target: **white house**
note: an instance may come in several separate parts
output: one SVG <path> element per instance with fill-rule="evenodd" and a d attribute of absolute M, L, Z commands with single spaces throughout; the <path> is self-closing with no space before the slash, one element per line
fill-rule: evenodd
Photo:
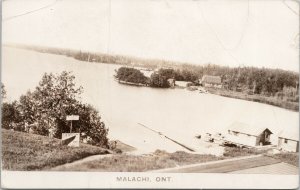
<path fill-rule="evenodd" d="M 271 144 L 270 139 L 271 134 L 273 134 L 268 128 L 264 127 L 251 126 L 244 123 L 238 122 L 234 122 L 228 129 L 228 133 L 225 138 L 225 140 L 235 144 L 239 144 L 249 146 L 253 146 L 251 147 L 258 146 L 267 145 Z"/>
<path fill-rule="evenodd" d="M 293 133 L 285 131 L 283 131 L 279 134 L 278 139 L 278 148 L 284 151 L 291 152 L 299 152 L 299 138 L 298 133 Z"/>

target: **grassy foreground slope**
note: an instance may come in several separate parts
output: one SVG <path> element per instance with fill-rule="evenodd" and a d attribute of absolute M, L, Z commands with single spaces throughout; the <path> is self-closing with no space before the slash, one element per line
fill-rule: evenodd
<path fill-rule="evenodd" d="M 101 148 L 84 144 L 81 144 L 80 147 L 69 147 L 61 144 L 59 139 L 50 138 L 43 136 L 8 130 L 2 129 L 2 169 L 5 170 L 44 170 L 63 164 L 75 161 L 83 158 L 88 156 L 100 154 L 107 154 L 111 151 Z"/>
<path fill-rule="evenodd" d="M 107 157 L 92 161 L 86 162 L 73 166 L 66 168 L 61 168 L 57 170 L 62 171 L 86 171 L 109 172 L 143 172 L 153 170 L 168 168 L 172 168 L 178 166 L 182 166 L 190 164 L 201 163 L 210 161 L 214 161 L 224 159 L 223 157 L 217 157 L 213 155 L 207 155 L 195 154 L 187 153 L 182 151 L 178 151 L 173 153 L 169 153 L 161 150 L 156 150 L 153 154 L 141 155 L 137 155 L 117 154 L 110 157 Z"/>

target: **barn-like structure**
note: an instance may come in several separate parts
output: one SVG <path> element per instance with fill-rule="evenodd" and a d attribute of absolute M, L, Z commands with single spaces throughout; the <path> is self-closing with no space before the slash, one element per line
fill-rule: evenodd
<path fill-rule="evenodd" d="M 234 122 L 228 129 L 226 137 L 226 140 L 235 144 L 244 145 L 253 147 L 256 146 L 260 146 L 267 145 L 271 144 L 270 138 L 271 134 L 273 134 L 268 128 L 264 127 L 251 126 L 247 124 L 239 122 Z"/>

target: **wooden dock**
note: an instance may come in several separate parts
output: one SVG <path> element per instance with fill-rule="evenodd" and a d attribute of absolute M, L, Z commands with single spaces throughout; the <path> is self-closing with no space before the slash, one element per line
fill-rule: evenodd
<path fill-rule="evenodd" d="M 154 132 L 173 142 L 186 149 L 192 152 L 195 152 L 195 150 L 181 143 L 180 143 L 177 141 L 165 135 L 158 131 L 152 129 L 140 123 L 138 123 L 138 124 L 147 129 L 152 131 L 153 132 Z"/>

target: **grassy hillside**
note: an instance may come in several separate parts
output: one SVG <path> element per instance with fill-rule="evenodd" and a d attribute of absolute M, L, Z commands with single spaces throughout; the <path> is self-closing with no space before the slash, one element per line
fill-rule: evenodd
<path fill-rule="evenodd" d="M 102 148 L 83 144 L 79 147 L 70 147 L 61 145 L 59 139 L 53 139 L 43 136 L 19 132 L 2 129 L 2 170 L 45 170 L 50 168 L 56 166 L 74 161 L 89 156 L 99 154 L 108 154 L 110 151 Z"/>
<path fill-rule="evenodd" d="M 116 154 L 111 157 L 107 157 L 96 160 L 91 161 L 82 163 L 77 165 L 66 168 L 60 168 L 56 170 L 63 171 L 86 171 L 109 172 L 142 172 L 166 168 L 172 168 L 177 166 L 181 166 L 190 164 L 201 163 L 210 161 L 214 161 L 224 159 L 223 157 L 218 157 L 211 155 L 192 154 L 181 151 L 179 151 L 172 153 L 164 152 L 166 151 L 156 150 L 153 154 L 143 155 L 138 155 Z"/>

